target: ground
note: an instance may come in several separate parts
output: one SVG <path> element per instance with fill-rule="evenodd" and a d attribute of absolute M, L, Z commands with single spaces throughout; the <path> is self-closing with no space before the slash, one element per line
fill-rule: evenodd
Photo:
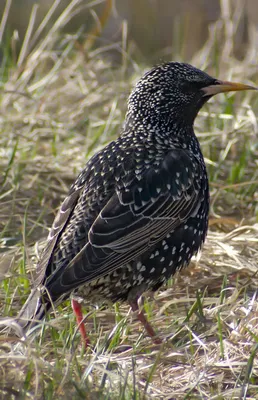
<path fill-rule="evenodd" d="M 69 302 L 61 305 L 38 330 L 38 334 L 19 342 L 14 332 L 7 334 L 2 323 L 0 341 L 0 360 L 1 398 L 80 399 L 258 399 L 258 368 L 257 355 L 258 345 L 257 266 L 258 259 L 257 188 L 258 179 L 257 166 L 257 124 L 258 96 L 255 91 L 215 97 L 199 114 L 195 126 L 208 168 L 211 190 L 211 209 L 209 234 L 201 255 L 191 262 L 190 267 L 180 272 L 151 298 L 147 297 L 143 305 L 145 313 L 163 340 L 162 345 L 155 345 L 147 336 L 125 303 L 96 310 L 86 304 L 84 308 L 91 345 L 86 351 L 82 347 Z M 1 79 L 0 154 L 1 177 L 0 228 L 0 317 L 11 317 L 16 315 L 29 293 L 36 262 L 59 204 L 66 194 L 72 181 L 92 154 L 119 134 L 126 109 L 126 99 L 134 83 L 149 66 L 137 63 L 130 54 L 116 68 L 101 48 L 86 51 L 76 37 L 51 32 L 37 45 L 23 49 L 24 56 L 17 60 L 14 55 L 11 41 L 6 43 Z M 191 62 L 220 79 L 257 83 L 257 67 L 248 54 L 242 61 L 235 61 L 222 23 L 214 27 L 221 38 L 222 49 L 215 51 L 211 40 Z M 253 51 L 258 47 L 251 43 Z"/>

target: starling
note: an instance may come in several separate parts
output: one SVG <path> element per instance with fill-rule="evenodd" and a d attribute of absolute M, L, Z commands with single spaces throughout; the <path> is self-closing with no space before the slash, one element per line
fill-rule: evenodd
<path fill-rule="evenodd" d="M 247 85 L 217 80 L 187 63 L 169 62 L 153 68 L 142 77 L 136 85 L 128 100 L 128 109 L 122 131 L 119 137 L 93 156 L 88 162 L 72 186 L 55 219 L 44 250 L 38 263 L 35 287 L 17 318 L 27 330 L 34 321 L 42 319 L 54 304 L 59 304 L 72 294 L 94 303 L 127 301 L 152 338 L 156 333 L 138 307 L 138 299 L 147 290 L 155 291 L 177 271 L 188 265 L 193 255 L 198 252 L 205 240 L 208 226 L 209 200 L 209 187 L 206 169 L 200 146 L 193 129 L 194 120 L 202 106 L 214 95 L 223 92 L 256 89 Z M 82 320 L 81 305 L 74 297 L 72 303 L 82 335 L 87 345 L 88 341 Z"/>

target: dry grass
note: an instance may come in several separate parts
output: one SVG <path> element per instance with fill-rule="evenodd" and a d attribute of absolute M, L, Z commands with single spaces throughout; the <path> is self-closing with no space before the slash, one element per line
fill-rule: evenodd
<path fill-rule="evenodd" d="M 49 320 L 40 326 L 38 334 L 22 342 L 3 333 L 0 338 L 0 391 L 2 398 L 75 399 L 256 399 L 258 391 L 258 310 L 256 297 L 258 252 L 257 198 L 257 111 L 258 101 L 256 93 L 216 97 L 201 113 L 196 122 L 196 128 L 206 159 L 211 183 L 212 207 L 210 233 L 201 257 L 180 273 L 151 299 L 147 298 L 143 309 L 164 340 L 163 346 L 153 345 L 126 306 L 120 304 L 98 310 L 88 309 L 87 324 L 92 345 L 84 354 L 69 303 L 60 306 Z M 0 152 L 1 186 L 0 199 L 0 268 L 1 276 L 0 299 L 2 316 L 15 316 L 28 294 L 36 259 L 59 203 L 66 193 L 71 183 L 88 158 L 99 148 L 119 134 L 126 107 L 126 98 L 133 83 L 143 70 L 123 51 L 123 64 L 115 69 L 105 56 L 105 47 L 84 52 L 79 35 L 65 36 L 59 33 L 59 27 L 68 22 L 67 12 L 59 19 L 59 24 L 38 43 L 30 47 L 34 36 L 29 37 L 17 59 L 13 59 L 13 42 L 6 43 L 1 82 Z M 232 54 L 232 32 L 228 32 L 223 19 L 211 29 L 211 36 L 206 45 L 192 62 L 221 78 L 248 81 L 257 79 L 257 66 L 253 62 L 255 43 L 251 43 L 252 50 L 242 62 L 236 62 Z M 221 51 L 216 51 L 215 37 L 223 44 Z M 74 10 L 82 4 L 77 0 L 70 5 Z"/>

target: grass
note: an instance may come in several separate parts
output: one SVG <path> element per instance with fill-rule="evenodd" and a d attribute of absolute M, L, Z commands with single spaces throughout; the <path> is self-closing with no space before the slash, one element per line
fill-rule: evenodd
<path fill-rule="evenodd" d="M 258 347 L 257 292 L 258 233 L 257 216 L 257 117 L 258 100 L 256 92 L 218 96 L 202 110 L 196 121 L 196 129 L 206 160 L 211 184 L 211 206 L 210 231 L 200 259 L 193 260 L 190 267 L 171 279 L 168 284 L 155 294 L 155 299 L 147 298 L 143 306 L 145 313 L 164 341 L 161 347 L 152 343 L 125 304 L 95 309 L 84 305 L 92 346 L 84 352 L 69 302 L 62 304 L 37 330 L 37 335 L 21 342 L 12 333 L 7 336 L 3 330 L 0 337 L 0 391 L 2 398 L 77 399 L 256 399 L 258 391 L 258 374 L 257 351 Z M 35 40 L 38 31 L 33 30 L 33 13 L 21 53 L 15 52 L 15 40 L 7 37 L 2 41 L 3 67 L 1 71 L 0 162 L 1 179 L 0 204 L 0 267 L 1 281 L 0 292 L 1 316 L 15 316 L 29 293 L 35 266 L 57 208 L 79 171 L 93 153 L 119 134 L 126 109 L 126 99 L 134 82 L 147 67 L 136 63 L 124 44 L 122 48 L 122 64 L 115 68 L 106 56 L 106 47 L 94 47 L 86 40 L 85 51 L 81 32 L 71 36 L 60 33 L 60 28 L 67 23 L 70 14 L 66 11 L 55 22 L 51 31 L 47 31 L 39 41 Z M 211 28 L 211 35 L 203 49 L 193 58 L 192 63 L 223 79 L 257 82 L 257 66 L 249 56 L 257 47 L 257 43 L 251 43 L 245 59 L 236 63 L 229 43 L 233 36 L 227 31 L 222 14 L 221 20 Z M 81 1 L 70 2 L 71 11 L 81 8 Z M 4 25 L 2 21 L 0 37 L 4 36 Z M 171 59 L 180 58 L 180 54 L 172 54 Z"/>

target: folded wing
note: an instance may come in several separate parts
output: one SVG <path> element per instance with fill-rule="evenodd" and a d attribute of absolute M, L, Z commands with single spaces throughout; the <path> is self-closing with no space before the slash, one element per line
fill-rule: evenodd
<path fill-rule="evenodd" d="M 183 150 L 176 149 L 169 152 L 163 160 L 157 165 L 147 168 L 138 175 L 134 174 L 134 179 L 130 178 L 127 185 L 121 178 L 116 189 L 93 222 L 89 230 L 86 243 L 66 266 L 55 271 L 47 280 L 47 285 L 50 291 L 58 295 L 69 292 L 82 284 L 93 280 L 109 273 L 135 259 L 165 237 L 167 233 L 173 231 L 191 216 L 196 214 L 204 198 L 205 186 L 205 171 L 201 164 L 195 159 L 191 159 L 187 152 Z"/>

